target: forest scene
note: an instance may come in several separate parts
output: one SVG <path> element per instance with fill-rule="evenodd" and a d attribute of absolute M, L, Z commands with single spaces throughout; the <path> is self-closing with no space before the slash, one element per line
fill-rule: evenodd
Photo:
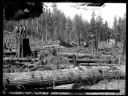
<path fill-rule="evenodd" d="M 73 18 L 66 16 L 64 12 L 60 10 L 57 3 L 51 3 L 52 11 L 50 8 L 46 7 L 40 15 L 36 17 L 32 17 L 25 19 L 21 19 L 17 20 L 13 19 L 9 20 L 5 15 L 9 16 L 6 12 L 6 6 L 5 8 L 5 12 L 3 20 L 3 74 L 4 94 L 26 94 L 28 93 L 22 92 L 16 93 L 19 91 L 13 92 L 16 90 L 23 91 L 24 89 L 30 91 L 28 94 L 61 94 L 78 95 L 93 94 L 97 94 L 110 95 L 108 94 L 117 95 L 125 95 L 125 77 L 126 55 L 126 13 L 123 14 L 123 17 L 114 16 L 112 25 L 110 28 L 108 21 L 104 21 L 102 16 L 96 14 L 95 10 L 91 11 L 91 17 L 90 21 L 84 20 L 80 14 L 76 14 Z M 75 92 L 45 92 L 44 89 L 46 90 L 48 89 L 52 90 L 57 89 L 71 89 L 76 90 L 85 89 L 112 89 L 117 89 L 121 91 L 118 93 L 107 93 L 103 92 L 99 93 L 86 93 L 80 91 L 79 93 Z M 30 92 L 33 90 L 44 90 L 40 92 Z M 16 33 L 20 31 L 22 33 Z"/>

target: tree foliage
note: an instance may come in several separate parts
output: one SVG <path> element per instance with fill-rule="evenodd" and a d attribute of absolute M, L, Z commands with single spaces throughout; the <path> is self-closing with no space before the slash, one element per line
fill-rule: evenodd
<path fill-rule="evenodd" d="M 56 4 L 54 3 L 52 7 L 53 7 L 53 11 L 49 10 L 44 11 L 39 17 L 35 18 L 30 18 L 23 20 L 16 21 L 12 20 L 8 21 L 7 20 L 3 20 L 3 29 L 9 31 L 13 31 L 15 27 L 16 26 L 20 26 L 18 25 L 22 24 L 26 26 L 27 33 L 28 35 L 34 37 L 32 38 L 37 38 L 43 41 L 52 40 L 57 40 L 60 38 L 65 41 L 70 43 L 73 41 L 77 42 L 78 46 L 79 45 L 82 43 L 80 42 L 94 40 L 95 42 L 95 47 L 99 46 L 98 45 L 98 42 L 104 41 L 108 41 L 110 38 L 114 38 L 118 41 L 125 41 L 126 31 L 126 18 L 125 14 L 123 18 L 120 17 L 120 18 L 115 17 L 114 20 L 113 24 L 113 28 L 111 28 L 108 26 L 108 22 L 103 22 L 103 18 L 100 16 L 95 17 L 95 12 L 92 13 L 92 17 L 90 22 L 83 20 L 81 16 L 79 15 L 75 15 L 73 21 L 70 17 L 66 17 L 65 14 L 58 9 Z"/>

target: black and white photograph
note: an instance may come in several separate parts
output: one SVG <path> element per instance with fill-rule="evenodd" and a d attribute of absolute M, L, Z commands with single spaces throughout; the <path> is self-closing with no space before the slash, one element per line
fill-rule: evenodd
<path fill-rule="evenodd" d="M 24 0 L 2 0 L 3 8 L 3 64 L 2 62 L 3 77 L 2 75 L 3 85 L 2 94 L 11 95 L 85 95 L 126 95 L 126 3 L 98 2 L 100 3 L 88 2 L 46 2 L 39 0 L 34 0 L 30 1 Z"/>

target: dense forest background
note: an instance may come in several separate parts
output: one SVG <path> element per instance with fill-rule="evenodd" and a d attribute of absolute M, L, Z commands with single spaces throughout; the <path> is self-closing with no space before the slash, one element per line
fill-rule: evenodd
<path fill-rule="evenodd" d="M 126 15 L 125 13 L 123 18 L 119 17 L 117 18 L 115 15 L 114 19 L 113 26 L 111 29 L 108 25 L 108 22 L 103 22 L 103 18 L 100 16 L 95 17 L 95 12 L 92 12 L 92 17 L 90 22 L 83 20 L 81 16 L 79 15 L 75 15 L 73 21 L 70 17 L 66 17 L 65 14 L 58 9 L 56 4 L 55 3 L 51 6 L 53 7 L 53 11 L 49 10 L 44 11 L 39 17 L 35 18 L 31 18 L 18 21 L 10 20 L 11 21 L 3 20 L 3 29 L 13 33 L 15 26 L 18 26 L 22 24 L 26 26 L 26 31 L 28 35 L 29 36 L 33 38 L 38 38 L 39 40 L 46 41 L 50 41 L 48 40 L 54 41 L 58 40 L 60 38 L 65 41 L 70 43 L 72 42 L 76 42 L 79 46 L 82 41 L 88 41 L 92 39 L 93 38 L 95 38 L 95 41 L 99 42 L 104 41 L 109 41 L 110 38 L 114 38 L 115 40 L 119 42 L 123 42 L 125 41 L 126 33 Z"/>

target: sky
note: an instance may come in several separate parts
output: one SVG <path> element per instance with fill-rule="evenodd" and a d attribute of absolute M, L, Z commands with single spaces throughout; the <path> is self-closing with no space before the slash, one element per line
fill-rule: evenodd
<path fill-rule="evenodd" d="M 56 3 L 58 7 L 58 9 L 66 15 L 66 17 L 70 17 L 72 20 L 76 14 L 81 15 L 81 16 L 83 20 L 87 20 L 89 23 L 91 19 L 91 15 L 94 10 L 96 16 L 95 17 L 99 16 L 99 15 L 103 18 L 103 22 L 107 21 L 110 28 L 111 27 L 112 27 L 115 15 L 118 19 L 118 17 L 124 18 L 123 17 L 126 12 L 126 3 L 107 3 L 103 4 L 106 6 L 100 7 L 91 7 L 83 6 L 79 7 L 82 9 L 78 9 L 74 7 L 71 7 L 78 4 L 83 4 L 81 3 L 68 3 L 64 2 L 66 3 Z M 51 5 L 53 4 L 51 3 L 45 3 L 45 5 L 49 6 L 46 8 L 50 8 L 52 11 Z M 85 10 L 86 9 L 88 10 Z"/>

